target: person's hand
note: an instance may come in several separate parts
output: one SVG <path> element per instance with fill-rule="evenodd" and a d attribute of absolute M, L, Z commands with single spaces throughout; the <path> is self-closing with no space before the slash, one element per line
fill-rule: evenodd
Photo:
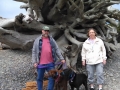
<path fill-rule="evenodd" d="M 106 64 L 106 60 L 103 60 L 103 64 L 105 65 Z"/>
<path fill-rule="evenodd" d="M 36 62 L 35 64 L 34 62 L 34 66 L 36 69 L 38 64 Z"/>
<path fill-rule="evenodd" d="M 62 63 L 65 63 L 65 60 L 61 60 Z"/>
<path fill-rule="evenodd" d="M 86 62 L 84 61 L 86 60 L 82 61 L 82 65 L 85 66 Z"/>

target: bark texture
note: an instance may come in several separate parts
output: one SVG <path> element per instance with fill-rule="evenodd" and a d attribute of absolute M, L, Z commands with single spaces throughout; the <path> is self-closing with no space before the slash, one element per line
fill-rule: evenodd
<path fill-rule="evenodd" d="M 81 48 L 83 43 L 87 38 L 87 37 L 86 33 L 88 28 L 95 28 L 97 32 L 99 37 L 103 40 L 106 48 L 108 57 L 110 57 L 113 51 L 115 51 L 120 46 L 117 38 L 118 36 L 118 32 L 117 27 L 120 27 L 120 11 L 112 7 L 111 5 L 120 3 L 120 0 L 70 0 L 13 0 L 18 2 L 22 2 L 25 4 L 20 6 L 21 9 L 26 9 L 26 16 L 21 13 L 20 14 L 15 16 L 15 18 L 11 19 L 0 17 L 0 42 L 7 45 L 7 48 L 9 45 L 9 48 L 14 49 L 20 49 L 24 50 L 31 49 L 34 41 L 41 33 L 42 28 L 45 24 L 46 25 L 50 27 L 52 36 L 54 37 L 57 42 L 59 46 L 61 51 L 65 58 L 69 67 L 74 67 L 76 64 L 78 59 L 78 55 L 81 51 Z"/>

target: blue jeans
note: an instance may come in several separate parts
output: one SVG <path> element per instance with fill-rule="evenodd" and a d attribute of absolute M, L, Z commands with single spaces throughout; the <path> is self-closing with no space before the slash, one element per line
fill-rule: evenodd
<path fill-rule="evenodd" d="M 44 64 L 45 67 L 43 68 L 37 68 L 37 74 L 38 72 L 37 81 L 38 90 L 43 90 L 43 81 L 45 70 L 48 72 L 49 70 L 54 69 L 54 67 L 53 63 L 49 63 L 51 64 Z M 46 90 L 53 90 L 54 86 L 54 84 L 55 80 L 51 77 L 49 77 L 48 80 L 49 80 L 48 85 L 48 89 Z"/>
<path fill-rule="evenodd" d="M 104 68 L 103 63 L 98 63 L 100 64 L 90 65 L 87 64 L 88 78 L 88 80 L 90 84 L 94 84 L 95 81 L 94 74 L 96 70 L 97 81 L 97 84 L 100 85 L 102 85 L 104 83 L 104 79 L 103 68 L 103 66 Z"/>

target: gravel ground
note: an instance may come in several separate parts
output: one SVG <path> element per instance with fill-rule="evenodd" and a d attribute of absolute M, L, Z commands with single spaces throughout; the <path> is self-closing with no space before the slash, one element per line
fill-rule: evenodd
<path fill-rule="evenodd" d="M 0 67 L 1 65 L 0 72 L 0 90 L 20 90 L 24 87 L 26 82 L 30 80 L 34 80 L 35 78 L 34 74 L 33 73 L 33 69 L 31 63 L 31 52 L 29 51 L 24 52 L 26 51 L 13 50 L 15 51 L 11 50 L 0 50 Z"/>
<path fill-rule="evenodd" d="M 104 72 L 105 76 L 105 83 L 104 90 L 120 90 L 120 49 L 117 50 L 113 53 L 112 58 L 108 60 L 106 65 L 105 68 L 105 74 Z"/>
<path fill-rule="evenodd" d="M 13 50 L 0 50 L 0 67 L 1 65 L 0 72 L 0 90 L 21 90 L 24 86 L 25 88 L 25 83 L 28 81 L 35 80 L 34 69 L 32 68 L 31 61 L 31 51 L 27 51 Z M 120 89 L 120 56 L 119 58 L 120 54 L 120 49 L 116 50 L 112 56 L 112 58 L 108 60 L 107 59 L 107 64 L 106 64 L 104 73 L 105 77 L 105 83 L 103 89 L 106 90 L 120 90 L 119 87 Z"/>

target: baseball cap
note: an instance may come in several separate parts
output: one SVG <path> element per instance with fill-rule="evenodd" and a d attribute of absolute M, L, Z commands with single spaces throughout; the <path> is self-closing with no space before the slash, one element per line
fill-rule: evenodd
<path fill-rule="evenodd" d="M 47 26 L 45 26 L 41 29 L 45 30 L 49 30 L 51 29 Z"/>

